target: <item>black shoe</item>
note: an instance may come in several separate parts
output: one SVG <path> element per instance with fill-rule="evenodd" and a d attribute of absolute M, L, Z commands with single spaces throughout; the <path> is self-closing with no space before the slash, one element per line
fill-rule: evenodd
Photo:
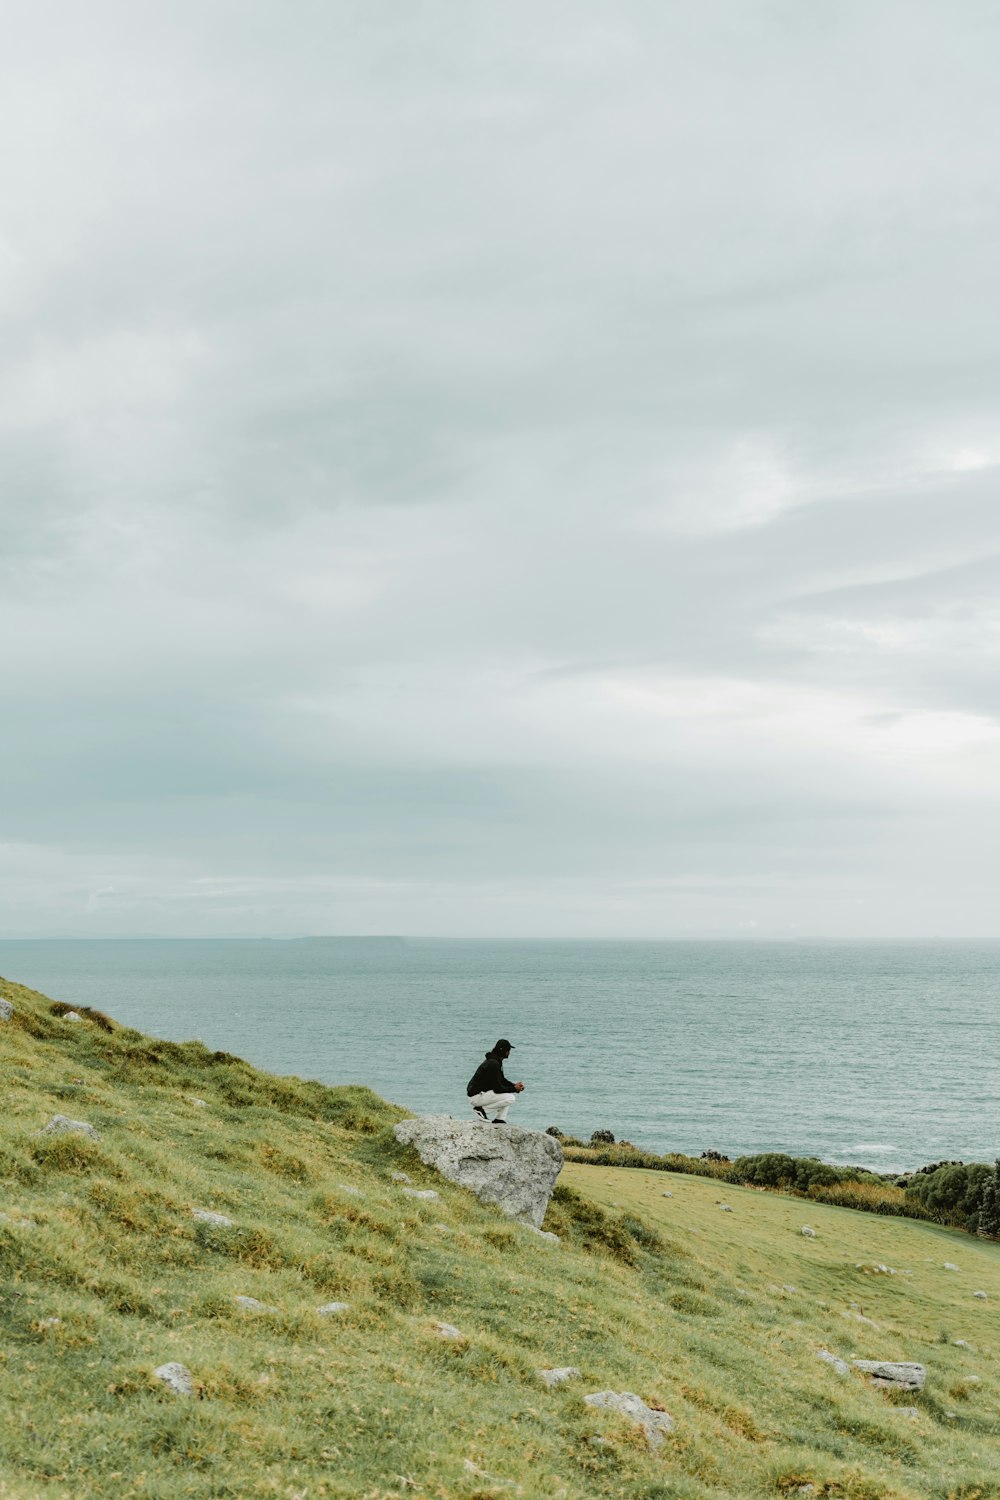
<path fill-rule="evenodd" d="M 491 1122 L 496 1125 L 507 1125 L 509 1121 L 497 1118 L 496 1118 Z"/>
<path fill-rule="evenodd" d="M 487 1115 L 484 1109 L 479 1106 L 474 1106 L 474 1112 L 485 1121 L 489 1121 Z"/>

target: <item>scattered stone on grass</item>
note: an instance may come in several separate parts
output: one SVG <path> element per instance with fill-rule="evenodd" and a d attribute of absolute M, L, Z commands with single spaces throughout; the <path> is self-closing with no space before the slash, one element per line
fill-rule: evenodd
<path fill-rule="evenodd" d="M 465 1336 L 462 1333 L 457 1327 L 448 1323 L 439 1321 L 434 1324 L 435 1330 L 440 1338 L 447 1340 L 463 1340 Z"/>
<path fill-rule="evenodd" d="M 668 1199 L 672 1198 L 673 1196 L 672 1192 L 668 1191 L 664 1191 L 661 1196 Z"/>
<path fill-rule="evenodd" d="M 473 1192 L 482 1201 L 494 1202 L 509 1217 L 540 1227 L 563 1160 L 562 1148 L 554 1137 L 514 1125 L 487 1129 L 482 1125 L 457 1121 L 445 1116 L 430 1116 L 402 1121 L 393 1128 L 397 1140 L 403 1145 L 412 1145 L 423 1162 L 437 1170 L 446 1179 Z"/>
<path fill-rule="evenodd" d="M 391 1174 L 391 1179 L 396 1182 L 408 1184 L 412 1184 L 412 1178 L 406 1172 L 400 1171 L 393 1171 Z"/>
<path fill-rule="evenodd" d="M 57 1114 L 37 1133 L 42 1134 L 77 1133 L 97 1141 L 100 1137 L 96 1129 L 87 1122 L 73 1120 L 63 1115 Z"/>
<path fill-rule="evenodd" d="M 561 1243 L 560 1236 L 550 1231 L 546 1231 L 529 1224 L 528 1228 L 539 1238 L 549 1243 L 557 1244 Z"/>
<path fill-rule="evenodd" d="M 153 1370 L 154 1377 L 165 1384 L 177 1394 L 188 1396 L 193 1394 L 194 1386 L 193 1377 L 190 1371 L 180 1362 L 171 1361 Z"/>
<path fill-rule="evenodd" d="M 817 1350 L 817 1358 L 831 1366 L 839 1376 L 844 1377 L 848 1376 L 850 1372 L 850 1368 L 846 1361 L 836 1356 L 824 1348 Z"/>
<path fill-rule="evenodd" d="M 948 1262 L 944 1262 L 943 1265 L 943 1269 L 950 1271 L 957 1271 L 960 1269 L 956 1264 Z"/>
<path fill-rule="evenodd" d="M 421 1190 L 411 1187 L 403 1187 L 402 1191 L 406 1195 L 412 1198 L 424 1201 L 439 1201 L 439 1195 L 436 1190 L 429 1189 Z"/>
<path fill-rule="evenodd" d="M 339 1183 L 338 1186 L 340 1190 L 352 1196 L 363 1198 L 364 1194 L 360 1189 L 354 1186 L 342 1183 Z"/>
<path fill-rule="evenodd" d="M 0 1022 L 5 1022 L 10 1020 L 14 1013 L 14 1008 L 11 1002 L 3 998 L 0 998 Z"/>
<path fill-rule="evenodd" d="M 810 1225 L 803 1225 L 800 1230 L 801 1235 L 808 1238 L 816 1238 L 816 1231 Z"/>
<path fill-rule="evenodd" d="M 39 1331 L 49 1330 L 61 1325 L 62 1319 L 56 1315 L 48 1318 L 41 1319 L 37 1322 L 36 1326 Z"/>
<path fill-rule="evenodd" d="M 205 1209 L 192 1207 L 191 1214 L 194 1219 L 218 1227 L 231 1227 L 233 1222 L 227 1215 Z"/>
<path fill-rule="evenodd" d="M 722 1203 L 718 1205 L 721 1211 L 728 1212 L 734 1212 L 732 1206 L 726 1203 Z"/>
<path fill-rule="evenodd" d="M 988 1294 L 982 1290 L 976 1290 L 973 1294 L 974 1298 L 981 1300 L 988 1300 Z"/>
<path fill-rule="evenodd" d="M 194 1106 L 202 1108 L 207 1107 L 207 1101 L 204 1099 L 196 1096 L 186 1095 L 185 1097 L 187 1101 Z"/>
<path fill-rule="evenodd" d="M 791 1284 L 782 1284 L 781 1288 L 782 1292 L 789 1295 L 793 1295 L 797 1294 L 797 1287 Z"/>
<path fill-rule="evenodd" d="M 575 1377 L 579 1377 L 581 1373 L 577 1367 L 556 1367 L 549 1369 L 542 1369 L 537 1372 L 545 1384 L 551 1388 L 559 1385 Z"/>
<path fill-rule="evenodd" d="M 894 1269 L 883 1263 L 855 1263 L 855 1268 L 865 1274 L 876 1275 L 886 1275 L 893 1276 L 898 1273 Z"/>
<path fill-rule="evenodd" d="M 350 1304 L 344 1302 L 334 1301 L 319 1306 L 316 1310 L 318 1315 L 326 1317 L 341 1314 L 349 1310 Z"/>
<path fill-rule="evenodd" d="M 853 1363 L 855 1367 L 871 1378 L 873 1384 L 880 1388 L 895 1390 L 920 1390 L 924 1387 L 926 1375 L 925 1367 L 918 1363 L 854 1359 Z"/>
<path fill-rule="evenodd" d="M 237 1306 L 246 1311 L 259 1312 L 273 1314 L 279 1311 L 277 1307 L 266 1304 L 252 1296 L 242 1295 L 237 1295 L 234 1299 Z"/>
<path fill-rule="evenodd" d="M 616 1411 L 629 1418 L 643 1429 L 650 1447 L 657 1448 L 662 1444 L 665 1433 L 672 1432 L 677 1424 L 667 1412 L 651 1408 L 636 1393 L 603 1391 L 587 1395 L 584 1399 L 586 1404 L 596 1408 Z"/>
<path fill-rule="evenodd" d="M 901 1406 L 894 1408 L 898 1413 L 913 1420 L 918 1420 L 922 1414 L 919 1408 L 911 1406 Z"/>
<path fill-rule="evenodd" d="M 64 1021 L 73 1023 L 82 1022 L 83 1018 L 79 1013 L 74 1010 L 70 1010 L 63 1013 L 61 1017 Z"/>
<path fill-rule="evenodd" d="M 954 1339 L 952 1342 L 954 1346 L 969 1350 L 972 1346 L 965 1339 Z"/>

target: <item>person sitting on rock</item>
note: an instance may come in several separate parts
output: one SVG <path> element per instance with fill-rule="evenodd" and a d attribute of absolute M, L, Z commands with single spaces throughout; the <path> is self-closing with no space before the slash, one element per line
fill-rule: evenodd
<path fill-rule="evenodd" d="M 484 1120 L 488 1120 L 487 1110 L 495 1111 L 492 1124 L 506 1124 L 508 1110 L 524 1087 L 523 1082 L 511 1082 L 504 1075 L 503 1064 L 512 1050 L 512 1045 L 507 1039 L 499 1039 L 494 1046 L 486 1055 L 467 1085 L 467 1094 L 474 1112 Z"/>

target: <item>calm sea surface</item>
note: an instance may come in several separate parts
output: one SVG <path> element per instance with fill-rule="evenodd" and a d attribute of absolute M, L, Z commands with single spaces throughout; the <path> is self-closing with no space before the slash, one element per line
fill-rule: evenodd
<path fill-rule="evenodd" d="M 924 944 L 467 942 L 419 940 L 7 941 L 0 941 L 0 974 L 65 1001 L 99 1006 L 130 1026 L 176 1041 L 196 1037 L 274 1072 L 299 1074 L 332 1083 L 361 1082 L 414 1111 L 467 1114 L 464 1085 L 487 1048 L 502 1034 L 516 1046 L 508 1074 L 528 1084 L 511 1117 L 523 1124 L 587 1135 L 599 1126 L 652 1149 L 792 1152 L 893 1170 L 948 1157 L 992 1161 L 1000 1152 L 1000 945 Z"/>

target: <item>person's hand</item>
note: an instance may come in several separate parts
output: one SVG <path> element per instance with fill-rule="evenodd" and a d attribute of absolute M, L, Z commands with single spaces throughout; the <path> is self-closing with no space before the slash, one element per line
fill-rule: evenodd
<path fill-rule="evenodd" d="M 524 1082 L 516 1082 L 514 1085 L 515 1091 L 519 1093 L 523 1091 L 525 1087 Z"/>

